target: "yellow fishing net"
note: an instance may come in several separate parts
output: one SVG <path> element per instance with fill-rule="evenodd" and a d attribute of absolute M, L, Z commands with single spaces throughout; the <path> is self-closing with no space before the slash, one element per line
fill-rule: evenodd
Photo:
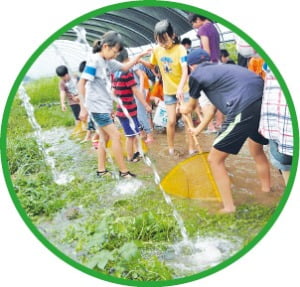
<path fill-rule="evenodd" d="M 163 188 L 167 193 L 172 194 L 178 196 L 189 198 L 207 200 L 216 200 L 221 201 L 221 198 L 215 182 L 211 172 L 207 158 L 208 153 L 203 152 L 196 155 L 186 159 L 175 166 L 164 178 L 161 183 Z"/>

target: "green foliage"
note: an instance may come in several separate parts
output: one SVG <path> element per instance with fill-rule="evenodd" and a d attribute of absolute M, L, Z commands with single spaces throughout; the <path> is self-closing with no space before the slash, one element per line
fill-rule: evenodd
<path fill-rule="evenodd" d="M 37 107 L 35 110 L 35 116 L 37 121 L 41 127 L 41 128 L 45 129 L 49 129 L 58 126 L 65 126 L 67 127 L 74 126 L 74 117 L 72 113 L 70 108 L 68 106 L 68 110 L 64 112 L 62 111 L 60 105 L 53 105 L 49 106 L 45 106 Z"/>
<path fill-rule="evenodd" d="M 236 48 L 236 44 L 233 42 L 227 42 L 222 45 L 221 49 L 226 49 L 228 51 L 229 55 L 230 58 L 236 63 L 237 63 L 238 57 Z"/>
<path fill-rule="evenodd" d="M 57 77 L 53 77 L 49 78 L 44 78 L 33 81 L 26 84 L 25 88 L 28 95 L 30 96 L 31 102 L 33 105 L 37 105 L 47 103 L 59 102 L 59 78 Z"/>
<path fill-rule="evenodd" d="M 59 210 L 65 205 L 65 200 L 61 199 L 61 194 L 62 190 L 54 183 L 52 179 L 51 174 L 42 172 L 38 173 L 39 174 L 28 176 L 22 176 L 18 175 L 16 181 L 15 179 L 14 187 L 22 206 L 28 215 L 29 216 L 34 219 L 37 216 L 50 216 Z"/>

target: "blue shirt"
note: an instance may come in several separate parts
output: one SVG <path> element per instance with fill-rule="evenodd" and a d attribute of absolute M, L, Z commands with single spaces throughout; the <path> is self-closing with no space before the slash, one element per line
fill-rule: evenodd
<path fill-rule="evenodd" d="M 203 91 L 215 107 L 228 117 L 234 117 L 254 102 L 262 98 L 264 82 L 263 82 L 262 78 L 245 68 L 237 65 L 214 64 L 206 62 L 201 64 L 191 73 L 189 81 L 190 91 L 190 96 L 196 99 L 200 97 L 200 92 Z"/>

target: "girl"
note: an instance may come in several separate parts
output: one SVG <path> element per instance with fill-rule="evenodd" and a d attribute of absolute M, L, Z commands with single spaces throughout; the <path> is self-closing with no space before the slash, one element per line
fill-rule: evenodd
<path fill-rule="evenodd" d="M 118 70 L 127 71 L 138 62 L 141 57 L 145 56 L 148 52 L 141 53 L 130 61 L 125 64 L 120 63 L 114 59 L 123 48 L 123 43 L 121 35 L 114 31 L 109 31 L 102 36 L 100 40 L 95 41 L 93 48 L 93 53 L 87 62 L 78 85 L 81 102 L 81 107 L 80 118 L 85 119 L 87 118 L 88 113 L 92 116 L 99 132 L 102 143 L 98 149 L 98 165 L 97 176 L 104 177 L 111 174 L 105 167 L 106 155 L 104 146 L 110 137 L 112 144 L 112 150 L 117 164 L 119 168 L 119 176 L 125 178 L 131 178 L 136 176 L 127 169 L 124 161 L 121 143 L 120 134 L 112 119 L 113 105 L 111 94 L 111 88 L 110 75 Z"/>
<path fill-rule="evenodd" d="M 180 103 L 189 99 L 189 89 L 187 80 L 188 76 L 187 57 L 186 49 L 181 45 L 179 39 L 174 32 L 171 23 L 167 20 L 162 20 L 155 25 L 154 33 L 154 37 L 158 45 L 153 51 L 150 59 L 150 63 L 142 60 L 139 61 L 152 70 L 158 64 L 161 74 L 163 83 L 164 99 L 168 116 L 167 131 L 167 138 L 170 155 L 174 155 L 174 143 L 176 120 L 176 107 L 178 102 Z M 188 139 L 189 155 L 195 152 L 194 143 L 190 134 L 187 132 Z M 187 124 L 185 124 L 186 128 Z"/>

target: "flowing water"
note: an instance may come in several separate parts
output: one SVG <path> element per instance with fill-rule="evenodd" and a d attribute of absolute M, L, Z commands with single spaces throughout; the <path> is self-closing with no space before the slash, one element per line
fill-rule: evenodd
<path fill-rule="evenodd" d="M 46 164 L 50 167 L 53 177 L 54 182 L 58 184 L 66 184 L 73 180 L 74 178 L 73 176 L 67 173 L 61 172 L 60 172 L 56 169 L 56 165 L 54 157 L 52 156 L 51 155 L 49 150 L 45 148 L 45 144 L 43 140 L 41 135 L 42 131 L 41 127 L 36 120 L 35 116 L 34 115 L 34 108 L 30 102 L 30 99 L 26 92 L 26 91 L 23 85 L 21 84 L 19 88 L 19 97 L 22 101 L 24 107 L 26 111 L 28 118 L 29 121 L 33 129 L 33 132 L 34 136 L 39 148 L 43 155 L 45 159 Z"/>

